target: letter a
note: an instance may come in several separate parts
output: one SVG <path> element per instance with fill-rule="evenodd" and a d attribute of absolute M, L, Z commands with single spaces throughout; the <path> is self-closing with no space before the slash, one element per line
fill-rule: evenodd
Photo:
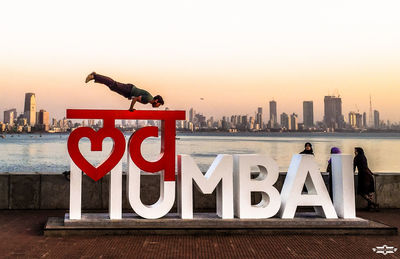
<path fill-rule="evenodd" d="M 281 193 L 282 201 L 282 205 L 280 211 L 281 218 L 294 218 L 296 210 L 298 206 L 314 206 L 314 208 L 318 214 L 327 218 L 338 218 L 332 203 L 315 159 L 313 155 L 305 155 L 296 154 L 292 158 Z M 308 193 L 309 194 L 302 194 L 302 190 L 305 183 Z"/>

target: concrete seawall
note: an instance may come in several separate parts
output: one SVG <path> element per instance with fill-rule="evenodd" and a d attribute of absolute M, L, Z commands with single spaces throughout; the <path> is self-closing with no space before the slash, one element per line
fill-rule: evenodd
<path fill-rule="evenodd" d="M 0 173 L 0 209 L 69 209 L 69 181 L 61 174 L 39 173 Z M 84 174 L 82 186 L 82 209 L 87 210 L 103 210 L 108 208 L 109 175 L 107 175 L 100 180 L 95 182 Z M 377 200 L 382 208 L 400 208 L 400 173 L 375 173 L 376 184 Z M 159 175 L 143 174 L 141 178 L 141 198 L 144 204 L 153 204 L 159 199 Z M 204 211 L 215 210 L 215 192 L 210 195 L 203 195 L 194 187 L 194 211 Z M 125 187 L 125 174 L 123 177 L 123 209 L 131 209 L 130 205 L 126 198 Z M 285 173 L 281 173 L 276 185 L 277 189 L 281 190 L 285 177 Z M 366 202 L 357 195 L 356 202 L 358 208 L 366 206 Z M 253 202 L 256 203 L 260 200 L 260 195 L 256 193 L 252 197 Z M 327 183 L 327 176 L 323 175 L 326 183 Z M 175 204 L 172 211 L 176 211 L 176 204 Z M 355 181 L 357 186 L 357 176 L 355 176 Z"/>

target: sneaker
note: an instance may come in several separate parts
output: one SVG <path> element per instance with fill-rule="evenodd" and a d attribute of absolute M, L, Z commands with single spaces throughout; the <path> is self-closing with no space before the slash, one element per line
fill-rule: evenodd
<path fill-rule="evenodd" d="M 89 81 L 94 80 L 94 77 L 96 73 L 94 72 L 90 73 L 87 77 L 86 76 L 85 83 L 88 83 Z"/>

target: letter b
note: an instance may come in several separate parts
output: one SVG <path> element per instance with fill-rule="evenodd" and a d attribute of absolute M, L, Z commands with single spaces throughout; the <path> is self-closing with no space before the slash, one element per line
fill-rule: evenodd
<path fill-rule="evenodd" d="M 234 184 L 236 192 L 234 193 L 235 197 L 235 216 L 242 218 L 253 218 L 257 219 L 273 217 L 279 210 L 281 201 L 279 191 L 273 186 L 279 177 L 279 172 L 277 163 L 267 155 L 261 155 L 252 154 L 248 155 L 234 155 Z M 255 205 L 251 204 L 251 192 L 262 192 L 262 199 L 260 203 Z M 258 177 L 254 179 L 251 179 L 251 166 L 258 166 L 260 173 Z"/>

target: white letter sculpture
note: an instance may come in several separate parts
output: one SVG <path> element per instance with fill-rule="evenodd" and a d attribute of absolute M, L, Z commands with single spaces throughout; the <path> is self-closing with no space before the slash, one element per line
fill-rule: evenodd
<path fill-rule="evenodd" d="M 235 199 L 235 215 L 240 218 L 252 218 L 257 219 L 273 217 L 278 211 L 280 207 L 281 200 L 279 192 L 273 185 L 275 184 L 279 176 L 279 172 L 277 163 L 267 155 L 261 155 L 252 154 L 248 155 L 234 155 L 234 179 L 235 193 L 234 191 Z M 251 192 L 261 192 L 262 198 L 261 202 L 255 206 L 251 204 Z M 251 166 L 258 166 L 260 173 L 258 177 L 254 179 L 251 179 Z"/>
<path fill-rule="evenodd" d="M 122 162 L 121 160 L 111 171 L 110 175 L 109 196 L 109 219 L 122 219 Z M 70 207 L 69 218 L 73 220 L 77 220 L 81 219 L 81 212 L 82 190 L 82 172 L 71 159 L 70 164 Z"/>
<path fill-rule="evenodd" d="M 337 154 L 331 155 L 332 176 L 333 198 L 333 202 L 337 213 L 340 218 L 356 218 L 355 203 L 354 176 L 352 165 L 352 155 Z"/>
<path fill-rule="evenodd" d="M 231 155 L 218 155 L 204 176 L 193 159 L 188 155 L 178 155 L 178 211 L 182 219 L 193 219 L 193 181 L 203 194 L 211 194 L 215 188 L 216 190 L 217 215 L 225 219 L 233 219 L 233 187 L 232 166 L 233 160 Z"/>
<path fill-rule="evenodd" d="M 127 184 L 127 193 L 129 202 L 133 210 L 140 216 L 147 219 L 155 219 L 160 218 L 166 215 L 171 209 L 174 203 L 175 199 L 175 181 L 164 181 L 164 173 L 160 173 L 160 198 L 156 203 L 151 205 L 147 205 L 143 204 L 140 198 L 140 190 L 141 170 L 133 162 L 128 154 L 128 172 L 126 184 Z"/>
<path fill-rule="evenodd" d="M 282 203 L 280 214 L 281 217 L 290 219 L 294 218 L 296 210 L 298 206 L 314 206 L 314 209 L 318 214 L 327 218 L 338 218 L 332 203 L 315 159 L 313 155 L 307 155 L 295 154 L 292 158 L 285 180 L 281 193 Z M 308 193 L 309 194 L 302 194 L 302 190 L 305 183 Z"/>

